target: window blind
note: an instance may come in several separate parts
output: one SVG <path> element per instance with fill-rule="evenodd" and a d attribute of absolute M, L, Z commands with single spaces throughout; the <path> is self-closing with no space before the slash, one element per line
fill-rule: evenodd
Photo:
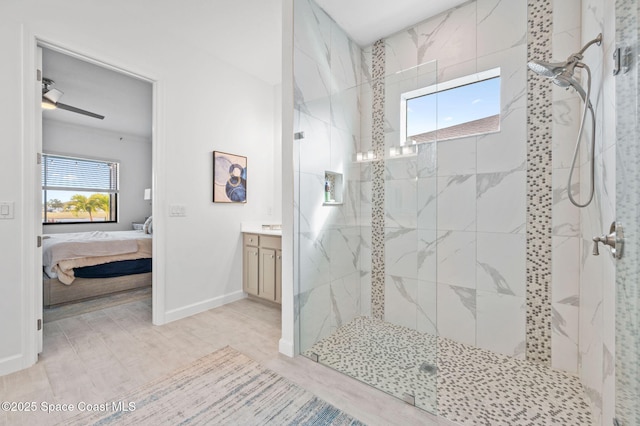
<path fill-rule="evenodd" d="M 119 166 L 117 162 L 112 162 L 66 157 L 54 155 L 44 154 L 42 168 L 42 179 L 43 189 L 72 190 L 80 190 L 84 191 L 118 193 L 118 172 Z"/>

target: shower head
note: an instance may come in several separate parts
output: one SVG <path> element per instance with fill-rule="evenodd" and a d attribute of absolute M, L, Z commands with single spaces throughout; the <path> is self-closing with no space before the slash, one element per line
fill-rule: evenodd
<path fill-rule="evenodd" d="M 600 45 L 602 40 L 602 34 L 599 34 L 596 38 L 590 41 L 579 51 L 570 55 L 565 62 L 551 63 L 538 60 L 533 60 L 528 63 L 528 68 L 534 72 L 544 77 L 549 78 L 556 84 L 561 87 L 575 86 L 574 83 L 577 84 L 573 78 L 573 75 L 576 67 L 584 68 L 584 64 L 580 62 L 583 58 L 583 54 L 587 48 L 594 44 Z"/>
<path fill-rule="evenodd" d="M 584 105 L 580 127 L 577 139 L 567 185 L 567 189 L 568 197 L 572 204 L 578 207 L 586 207 L 593 199 L 594 191 L 595 137 L 596 132 L 595 113 L 593 106 L 590 101 L 591 85 L 591 73 L 590 69 L 586 64 L 582 62 L 584 52 L 593 44 L 601 45 L 602 39 L 602 33 L 586 44 L 577 52 L 570 55 L 565 62 L 559 63 L 549 63 L 538 60 L 533 60 L 528 63 L 528 68 L 537 74 L 549 79 L 555 84 L 561 87 L 566 88 L 573 87 L 583 101 Z M 580 203 L 573 198 L 572 189 L 572 178 L 574 173 L 580 142 L 583 132 L 585 120 L 588 111 L 590 111 L 592 120 L 590 174 L 591 178 L 590 193 L 588 200 L 584 203 Z M 587 91 L 574 77 L 575 67 L 584 69 L 586 72 Z"/>
<path fill-rule="evenodd" d="M 573 77 L 576 67 L 581 68 L 585 66 L 580 60 L 582 56 L 576 53 L 571 55 L 565 62 L 553 63 L 549 63 L 537 60 L 533 60 L 528 63 L 528 68 L 537 74 L 550 79 L 555 84 L 563 88 L 567 88 L 570 86 L 580 86 Z"/>
<path fill-rule="evenodd" d="M 569 62 L 559 63 L 548 63 L 543 61 L 533 60 L 527 64 L 529 69 L 542 76 L 550 79 L 556 85 L 563 88 L 573 87 L 585 102 L 586 94 L 579 82 L 573 78 L 575 67 L 584 67 L 585 65 L 580 62 L 574 62 L 569 65 Z"/>
<path fill-rule="evenodd" d="M 571 76 L 562 73 L 553 78 L 552 82 L 560 87 L 564 88 L 573 87 L 579 95 L 584 102 L 590 105 L 590 101 L 587 98 L 586 92 L 580 83 Z"/>
<path fill-rule="evenodd" d="M 564 63 L 549 63 L 542 61 L 537 60 L 533 60 L 527 63 L 529 69 L 542 76 L 549 78 L 553 78 L 564 71 L 564 67 L 568 64 Z"/>
<path fill-rule="evenodd" d="M 565 88 L 573 87 L 585 103 L 590 104 L 584 89 L 574 77 L 575 68 L 586 68 L 587 66 L 580 61 L 583 59 L 583 54 L 591 45 L 596 44 L 600 45 L 602 41 L 602 34 L 599 34 L 596 38 L 590 41 L 577 52 L 570 55 L 565 62 L 551 63 L 538 60 L 533 60 L 527 63 L 528 68 L 537 74 L 549 79 L 555 84 L 560 87 Z"/>

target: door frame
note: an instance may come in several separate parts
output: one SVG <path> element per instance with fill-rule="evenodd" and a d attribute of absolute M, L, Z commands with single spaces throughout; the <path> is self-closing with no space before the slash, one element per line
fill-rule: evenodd
<path fill-rule="evenodd" d="M 33 171 L 42 146 L 42 133 L 37 131 L 36 120 L 41 120 L 33 103 L 37 99 L 39 104 L 40 97 L 36 89 L 37 50 L 40 46 L 55 50 L 67 55 L 152 83 L 152 189 L 154 197 L 152 208 L 154 219 L 154 236 L 152 240 L 153 259 L 152 292 L 152 323 L 157 326 L 166 323 L 165 278 L 165 219 L 161 213 L 165 204 L 163 188 L 166 187 L 163 170 L 165 166 L 164 109 L 163 103 L 164 87 L 162 81 L 145 70 L 138 70 L 126 64 L 121 64 L 117 58 L 104 58 L 99 51 L 89 51 L 42 37 L 26 28 L 23 32 L 23 73 L 22 84 L 23 102 L 22 109 L 23 121 L 22 180 L 23 202 L 22 208 L 23 260 L 22 303 L 23 320 L 21 330 L 22 339 L 23 369 L 37 362 L 38 348 L 42 346 L 42 333 L 38 332 L 36 325 L 42 318 L 42 308 L 41 298 L 35 296 L 42 292 L 42 254 L 36 243 L 38 237 L 42 235 L 41 208 L 41 191 L 40 180 Z"/>

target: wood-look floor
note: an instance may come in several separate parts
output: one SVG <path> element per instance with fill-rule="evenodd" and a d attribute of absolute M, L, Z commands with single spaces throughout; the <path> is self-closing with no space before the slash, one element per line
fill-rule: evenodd
<path fill-rule="evenodd" d="M 280 337 L 280 309 L 249 299 L 245 299 L 191 317 L 161 326 L 152 326 L 150 301 L 138 301 L 47 323 L 44 330 L 44 349 L 36 366 L 0 378 L 0 401 L 21 402 L 35 401 L 40 409 L 42 401 L 53 404 L 99 403 L 117 400 L 131 390 L 227 345 L 234 347 L 269 368 L 366 423 L 372 425 L 454 425 L 443 419 L 439 419 L 368 386 L 302 357 L 289 358 L 278 354 L 278 341 Z M 20 413 L 0 411 L 0 425 L 51 425 L 62 421 L 78 412 L 59 412 L 47 413 L 39 410 L 34 413 Z"/>

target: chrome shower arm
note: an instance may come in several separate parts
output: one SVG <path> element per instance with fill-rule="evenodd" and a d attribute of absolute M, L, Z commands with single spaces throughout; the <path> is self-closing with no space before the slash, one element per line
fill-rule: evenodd
<path fill-rule="evenodd" d="M 583 54 L 590 46 L 594 44 L 601 45 L 602 39 L 602 33 L 600 33 L 596 38 L 588 42 L 576 55 L 580 55 L 580 59 L 582 59 Z"/>
<path fill-rule="evenodd" d="M 602 34 L 600 33 L 596 38 L 590 41 L 582 47 L 583 48 L 579 51 L 570 55 L 566 60 L 562 74 L 566 76 L 572 76 L 574 73 L 576 67 L 581 68 L 585 65 L 581 62 L 584 53 L 591 45 L 595 44 L 600 45 L 602 41 Z"/>

